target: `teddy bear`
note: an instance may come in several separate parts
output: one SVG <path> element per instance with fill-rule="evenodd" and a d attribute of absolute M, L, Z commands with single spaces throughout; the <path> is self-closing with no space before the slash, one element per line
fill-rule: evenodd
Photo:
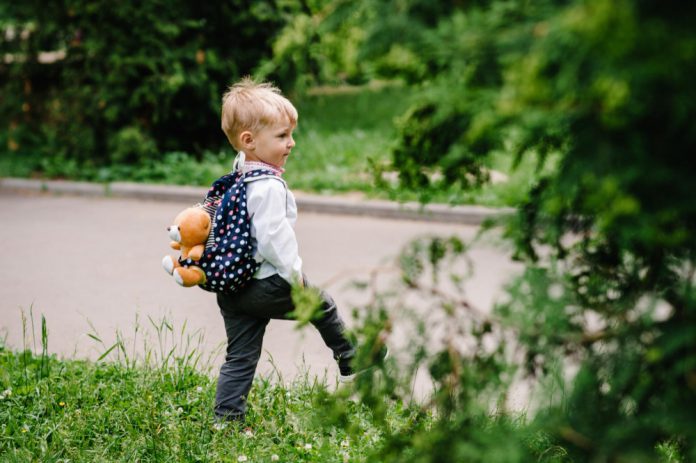
<path fill-rule="evenodd" d="M 200 207 L 190 207 L 178 214 L 174 220 L 174 225 L 167 228 L 169 236 L 173 241 L 169 244 L 172 248 L 181 252 L 181 257 L 184 261 L 188 258 L 197 261 L 202 257 L 211 227 L 211 220 L 209 214 Z M 206 273 L 200 268 L 195 266 L 183 267 L 176 258 L 166 254 L 162 261 L 162 265 L 167 272 L 172 275 L 177 283 L 185 287 L 189 287 L 206 283 Z"/>

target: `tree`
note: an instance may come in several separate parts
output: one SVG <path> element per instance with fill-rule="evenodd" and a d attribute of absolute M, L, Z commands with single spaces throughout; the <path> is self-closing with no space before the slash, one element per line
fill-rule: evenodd
<path fill-rule="evenodd" d="M 529 190 L 506 229 L 527 269 L 510 288 L 510 301 L 500 305 L 491 319 L 466 317 L 466 334 L 477 347 L 469 351 L 448 345 L 430 357 L 429 367 L 439 388 L 434 398 L 438 419 L 435 428 L 407 430 L 408 439 L 394 432 L 382 458 L 403 461 L 483 460 L 498 445 L 491 436 L 509 435 L 504 452 L 486 461 L 527 461 L 529 437 L 512 431 L 504 420 L 476 430 L 492 399 L 505 397 L 515 365 L 539 383 L 577 371 L 568 381 L 556 381 L 569 391 L 564 400 L 550 400 L 538 409 L 532 424 L 579 461 L 651 461 L 666 442 L 689 459 L 696 459 L 696 307 L 695 283 L 696 221 L 696 166 L 690 154 L 696 152 L 696 88 L 691 77 L 696 69 L 696 6 L 680 2 L 585 0 L 528 2 L 519 0 L 454 3 L 449 11 L 421 14 L 417 2 L 373 2 L 406 19 L 409 26 L 420 26 L 417 41 L 392 35 L 384 53 L 399 45 L 419 57 L 426 72 L 417 88 L 422 98 L 404 117 L 394 159 L 403 182 L 415 188 L 433 188 L 432 170 L 442 171 L 444 181 L 473 185 L 486 180 L 482 161 L 494 150 L 503 150 L 516 157 L 535 156 L 541 166 L 552 154 L 559 166 Z M 434 241 L 411 256 L 418 276 L 429 261 L 440 266 L 445 263 Z M 522 346 L 523 360 L 503 347 L 511 332 Z M 445 298 L 440 305 L 448 313 L 467 304 Z M 497 338 L 499 349 L 486 350 L 483 339 L 490 334 Z M 379 403 L 374 387 L 364 386 L 365 401 Z M 367 333 L 388 327 L 389 315 L 383 315 Z M 384 14 L 365 24 L 365 31 L 376 31 Z M 405 286 L 418 289 L 420 280 L 408 277 Z M 378 35 L 366 34 L 365 45 Z"/>

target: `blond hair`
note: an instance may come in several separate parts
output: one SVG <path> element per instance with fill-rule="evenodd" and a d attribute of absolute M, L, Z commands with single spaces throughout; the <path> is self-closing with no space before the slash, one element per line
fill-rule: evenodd
<path fill-rule="evenodd" d="M 229 87 L 222 99 L 221 122 L 222 129 L 230 142 L 235 149 L 240 149 L 239 135 L 246 130 L 254 132 L 270 125 L 287 122 L 293 126 L 297 124 L 298 114 L 296 109 L 289 100 L 282 95 L 279 89 L 270 83 L 258 83 L 249 77 L 245 77 L 239 82 Z"/>

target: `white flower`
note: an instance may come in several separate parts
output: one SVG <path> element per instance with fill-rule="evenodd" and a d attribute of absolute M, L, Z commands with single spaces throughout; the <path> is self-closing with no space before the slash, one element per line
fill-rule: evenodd
<path fill-rule="evenodd" d="M 342 441 L 341 440 L 340 445 L 341 447 L 345 448 L 349 447 L 350 444 L 348 439 L 346 439 Z"/>
<path fill-rule="evenodd" d="M 183 411 L 182 407 L 178 407 L 176 410 L 176 413 L 179 414 L 183 413 Z"/>
<path fill-rule="evenodd" d="M 217 430 L 215 431 L 220 431 L 226 429 L 227 425 L 226 423 L 221 422 L 217 422 L 213 424 L 213 429 Z"/>
<path fill-rule="evenodd" d="M 196 389 L 197 392 L 199 393 L 203 391 L 203 387 L 202 386 L 198 386 Z"/>
<path fill-rule="evenodd" d="M 311 450 L 312 448 L 312 444 L 310 443 L 308 443 L 304 445 L 304 449 L 307 450 Z"/>
<path fill-rule="evenodd" d="M 271 457 L 271 461 L 279 461 L 279 456 L 276 454 L 272 454 Z"/>
<path fill-rule="evenodd" d="M 2 394 L 2 398 L 11 397 L 12 393 L 12 391 L 9 387 L 8 389 L 4 390 Z"/>
<path fill-rule="evenodd" d="M 243 455 L 240 455 L 237 459 L 238 462 L 244 462 L 248 461 L 247 456 Z"/>
<path fill-rule="evenodd" d="M 349 454 L 347 452 L 343 452 L 342 455 L 343 461 L 344 463 L 348 463 L 349 461 Z"/>
<path fill-rule="evenodd" d="M 244 431 L 244 435 L 248 438 L 254 437 L 254 434 L 252 430 L 251 429 L 247 429 Z"/>

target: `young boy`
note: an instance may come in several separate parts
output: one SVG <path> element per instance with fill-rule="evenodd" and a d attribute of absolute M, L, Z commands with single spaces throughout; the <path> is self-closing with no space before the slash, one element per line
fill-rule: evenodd
<path fill-rule="evenodd" d="M 227 337 L 226 361 L 221 368 L 216 391 L 215 414 L 219 419 L 244 420 L 246 401 L 260 356 L 265 328 L 270 319 L 287 319 L 294 308 L 291 296 L 291 283 L 307 284 L 302 272 L 302 261 L 298 252 L 298 245 L 293 227 L 298 216 L 294 197 L 282 179 L 269 177 L 247 183 L 247 208 L 251 223 L 251 234 L 257 262 L 263 262 L 250 282 L 234 294 L 218 293 L 217 300 L 224 320 Z M 279 176 L 284 172 L 283 168 L 295 144 L 293 134 L 298 118 L 297 110 L 275 87 L 267 83 L 256 83 L 247 77 L 228 89 L 222 99 L 222 128 L 233 147 L 240 152 L 235 163 L 235 168 L 247 172 L 258 169 L 271 170 Z M 344 325 L 330 296 L 322 291 L 321 317 L 313 322 L 338 363 L 342 382 L 353 377 L 350 361 L 354 355 L 354 347 L 346 337 Z"/>

